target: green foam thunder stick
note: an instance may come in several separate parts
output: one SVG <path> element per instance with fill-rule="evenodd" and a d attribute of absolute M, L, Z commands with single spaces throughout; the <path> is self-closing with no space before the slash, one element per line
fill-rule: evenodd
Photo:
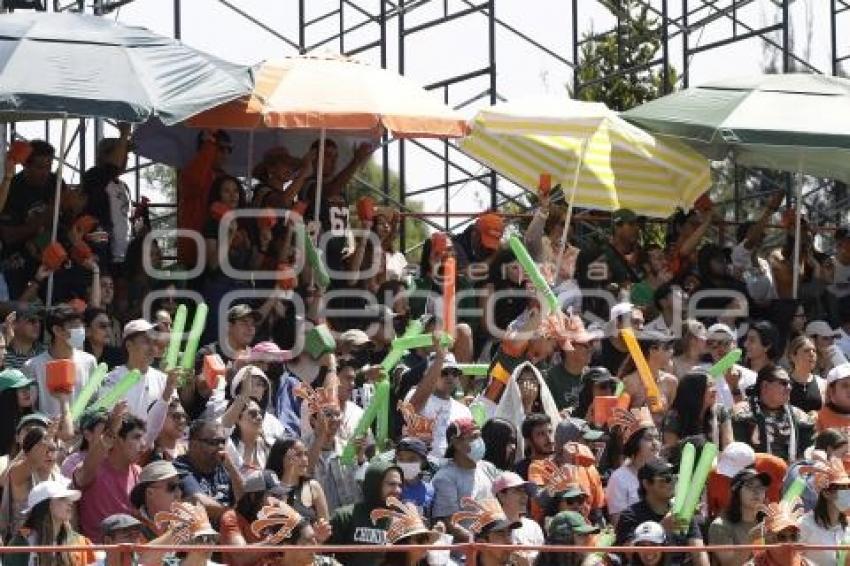
<path fill-rule="evenodd" d="M 716 444 L 708 442 L 704 445 L 699 460 L 691 477 L 690 485 L 685 498 L 683 506 L 678 517 L 684 522 L 689 523 L 695 512 L 699 502 L 709 474 L 713 466 L 718 450 Z"/>
<path fill-rule="evenodd" d="M 473 417 L 474 422 L 480 427 L 481 427 L 486 423 L 487 419 L 487 414 L 486 410 L 481 403 L 476 401 L 470 405 L 470 411 Z"/>
<path fill-rule="evenodd" d="M 377 421 L 376 434 L 376 445 L 379 452 L 386 449 L 389 430 L 389 407 L 390 387 L 389 380 L 384 379 L 376 384 L 376 395 L 379 400 L 379 404 L 376 417 Z"/>
<path fill-rule="evenodd" d="M 721 403 L 727 408 L 731 410 L 734 405 L 734 398 L 724 375 L 742 358 L 742 351 L 739 347 L 732 350 L 725 355 L 712 366 L 708 370 L 709 374 L 715 379 L 716 384 Z"/>
<path fill-rule="evenodd" d="M 187 318 L 187 306 L 182 304 L 178 306 L 175 315 L 174 322 L 171 329 L 169 343 L 164 360 L 164 371 L 172 370 L 177 364 L 181 342 Z"/>
<path fill-rule="evenodd" d="M 687 492 L 694 470 L 695 454 L 695 448 L 693 444 L 688 441 L 683 448 L 680 461 L 678 478 L 675 490 L 675 497 L 673 506 L 671 512 L 675 515 L 680 514 L 684 505 Z"/>
<path fill-rule="evenodd" d="M 509 239 L 509 245 L 515 256 L 536 289 L 543 294 L 546 302 L 551 312 L 558 312 L 560 309 L 560 303 L 541 273 L 537 265 L 531 257 L 525 247 L 516 235 L 511 235 Z"/>
<path fill-rule="evenodd" d="M 391 350 L 380 364 L 383 369 L 389 374 L 404 356 L 408 350 L 403 349 L 391 348 Z M 411 336 L 421 334 L 424 328 L 423 324 L 417 319 L 410 322 L 407 328 L 401 338 L 405 338 Z"/>
<path fill-rule="evenodd" d="M 135 369 L 128 372 L 115 386 L 93 405 L 93 409 L 104 409 L 111 410 L 116 403 L 125 397 L 128 391 L 142 379 L 139 370 Z"/>
<path fill-rule="evenodd" d="M 789 486 L 781 498 L 782 502 L 793 503 L 802 496 L 807 486 L 806 479 L 799 475 Z"/>
<path fill-rule="evenodd" d="M 472 376 L 487 376 L 489 371 L 489 364 L 472 364 L 467 363 L 463 364 L 458 364 L 462 374 Z"/>
<path fill-rule="evenodd" d="M 202 333 L 204 329 L 209 308 L 206 303 L 200 303 L 197 307 L 193 319 L 186 346 L 181 362 L 180 367 L 187 370 L 194 370 L 195 364 L 195 359 Z"/>
<path fill-rule="evenodd" d="M 322 288 L 327 288 L 330 283 L 330 278 L 326 267 L 314 245 L 312 240 L 306 233 L 303 223 L 298 222 L 296 230 L 300 235 L 304 242 L 305 250 L 305 256 L 313 271 L 315 276 L 317 285 Z"/>
<path fill-rule="evenodd" d="M 420 334 L 412 336 L 405 336 L 393 340 L 392 345 L 392 349 L 408 350 L 418 348 L 425 348 L 433 345 L 433 340 L 431 332 L 426 334 Z M 446 334 L 443 334 L 440 339 L 442 346 L 450 346 L 453 342 L 452 337 Z"/>
<path fill-rule="evenodd" d="M 86 384 L 71 406 L 70 411 L 72 420 L 76 421 L 82 414 L 95 392 L 100 386 L 108 372 L 108 366 L 104 363 L 100 363 L 91 374 Z"/>
<path fill-rule="evenodd" d="M 378 387 L 379 384 L 384 382 L 379 382 L 376 386 L 374 394 L 369 405 L 364 412 L 357 424 L 354 431 L 344 449 L 342 455 L 341 459 L 344 464 L 350 465 L 354 463 L 356 449 L 354 445 L 354 440 L 364 437 L 366 433 L 376 418 L 381 407 L 381 402 L 389 403 L 389 399 L 382 400 L 383 388 Z M 388 385 L 386 390 L 388 396 L 389 390 Z"/>

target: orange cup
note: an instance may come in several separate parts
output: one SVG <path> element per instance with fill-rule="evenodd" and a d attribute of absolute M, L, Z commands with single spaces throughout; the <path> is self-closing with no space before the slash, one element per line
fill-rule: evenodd
<path fill-rule="evenodd" d="M 226 370 L 224 362 L 219 355 L 212 354 L 210 355 L 205 355 L 203 363 L 203 374 L 207 384 L 212 389 L 217 389 L 220 377 L 224 375 Z"/>
<path fill-rule="evenodd" d="M 58 242 L 52 242 L 45 247 L 42 253 L 42 262 L 51 272 L 61 268 L 68 259 L 68 254 L 62 245 Z"/>
<path fill-rule="evenodd" d="M 72 360 L 67 360 L 63 359 L 50 361 L 45 364 L 46 378 L 46 385 L 48 390 L 52 393 L 63 393 L 72 394 L 75 383 L 75 366 Z"/>
<path fill-rule="evenodd" d="M 593 400 L 593 422 L 595 426 L 602 427 L 606 425 L 610 416 L 617 404 L 618 397 L 614 396 L 596 396 Z"/>
<path fill-rule="evenodd" d="M 32 147 L 30 143 L 18 140 L 11 143 L 8 149 L 7 156 L 11 160 L 16 164 L 22 165 L 28 160 L 32 152 Z"/>

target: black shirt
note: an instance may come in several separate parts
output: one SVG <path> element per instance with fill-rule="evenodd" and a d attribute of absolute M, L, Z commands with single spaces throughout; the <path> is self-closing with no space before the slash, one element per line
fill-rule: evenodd
<path fill-rule="evenodd" d="M 656 513 L 644 500 L 640 501 L 632 505 L 620 514 L 616 528 L 616 546 L 626 546 L 634 533 L 638 525 L 649 520 L 660 524 L 665 515 Z M 702 535 L 696 521 L 692 519 L 685 534 L 675 533 L 667 533 L 667 546 L 688 546 L 688 541 L 696 539 L 702 539 Z M 690 553 L 678 553 L 670 555 L 669 564 L 678 565 L 692 564 L 692 557 Z"/>
<path fill-rule="evenodd" d="M 614 346 L 610 339 L 602 340 L 601 349 L 594 357 L 592 365 L 598 366 L 602 366 L 609 370 L 613 375 L 617 375 L 624 361 L 628 355 L 628 351 L 620 351 Z"/>
<path fill-rule="evenodd" d="M 805 384 L 801 384 L 793 379 L 791 381 L 790 404 L 806 412 L 815 411 L 819 411 L 823 405 L 823 401 L 816 377 Z"/>

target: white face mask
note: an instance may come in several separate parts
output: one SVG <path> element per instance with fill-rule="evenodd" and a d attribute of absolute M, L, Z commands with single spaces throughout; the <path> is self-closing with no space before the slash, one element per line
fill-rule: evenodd
<path fill-rule="evenodd" d="M 84 327 L 77 327 L 69 329 L 69 337 L 66 343 L 72 348 L 78 350 L 82 350 L 84 347 L 84 343 L 86 335 Z"/>
<path fill-rule="evenodd" d="M 470 445 L 468 456 L 472 461 L 477 462 L 482 460 L 485 454 L 486 450 L 486 446 L 482 438 L 478 437 Z"/>
<path fill-rule="evenodd" d="M 844 512 L 850 509 L 850 490 L 843 489 L 838 491 L 835 500 L 835 504 L 839 511 Z"/>
<path fill-rule="evenodd" d="M 421 464 L 418 462 L 397 462 L 396 465 L 401 469 L 404 481 L 412 481 L 418 477 L 421 472 Z"/>

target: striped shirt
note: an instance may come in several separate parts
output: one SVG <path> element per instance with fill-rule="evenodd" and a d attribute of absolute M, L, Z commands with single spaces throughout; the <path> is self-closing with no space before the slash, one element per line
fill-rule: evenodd
<path fill-rule="evenodd" d="M 42 353 L 45 348 L 43 343 L 37 341 L 32 344 L 30 351 L 20 353 L 16 351 L 12 344 L 9 344 L 3 362 L 3 367 L 6 369 L 21 369 L 26 361 Z"/>

